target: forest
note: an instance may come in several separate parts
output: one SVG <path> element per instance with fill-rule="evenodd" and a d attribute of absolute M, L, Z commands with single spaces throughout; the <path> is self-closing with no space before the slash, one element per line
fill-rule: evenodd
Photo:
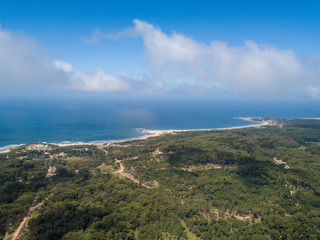
<path fill-rule="evenodd" d="M 38 144 L 23 145 L 0 155 L 0 239 L 63 239 L 67 240 L 112 239 L 305 239 L 320 239 L 320 120 L 304 119 L 272 119 L 276 124 L 268 126 L 226 130 L 195 131 L 167 134 L 142 140 L 90 145 L 63 146 Z"/>

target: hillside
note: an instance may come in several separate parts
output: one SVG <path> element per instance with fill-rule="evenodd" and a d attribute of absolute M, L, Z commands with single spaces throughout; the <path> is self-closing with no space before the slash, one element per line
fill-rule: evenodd
<path fill-rule="evenodd" d="M 206 239 L 320 239 L 320 120 L 273 119 L 273 126 L 227 130 L 195 131 L 167 134 L 143 140 L 95 145 L 85 145 L 61 147 L 54 145 L 33 144 L 16 148 L 7 153 L 0 154 L 0 239 L 10 239 L 20 226 L 19 239 Z M 25 216 L 25 223 L 20 225 Z"/>

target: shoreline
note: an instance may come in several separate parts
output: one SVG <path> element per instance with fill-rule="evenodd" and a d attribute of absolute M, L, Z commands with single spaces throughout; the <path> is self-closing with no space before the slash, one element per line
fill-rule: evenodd
<path fill-rule="evenodd" d="M 203 131 L 226 130 L 240 129 L 247 128 L 256 127 L 256 128 L 269 125 L 271 124 L 267 121 L 262 120 L 258 121 L 252 120 L 255 118 L 243 117 L 238 117 L 238 119 L 250 122 L 254 122 L 257 124 L 252 124 L 232 127 L 220 128 L 198 129 L 186 129 L 182 130 L 176 129 L 164 130 L 142 129 L 140 130 L 147 135 L 122 139 L 100 141 L 86 142 L 54 143 L 41 142 L 37 143 L 21 144 L 8 145 L 0 148 L 5 150 L 0 150 L 0 154 L 9 153 L 11 150 L 25 145 L 25 146 L 35 144 L 51 145 L 55 145 L 60 147 L 71 146 L 90 145 L 94 145 L 99 146 L 107 144 L 127 142 L 127 141 L 144 140 L 153 137 L 169 134 L 173 134 L 183 132 Z"/>
<path fill-rule="evenodd" d="M 241 128 L 257 127 L 266 126 L 270 124 L 266 122 L 262 122 L 260 123 L 241 126 L 222 128 L 202 129 L 186 129 L 180 130 L 178 129 L 162 130 L 144 129 L 140 130 L 148 135 L 146 135 L 122 139 L 113 140 L 109 140 L 98 142 L 92 142 L 84 143 L 86 142 L 80 143 L 62 143 L 54 144 L 52 145 L 57 145 L 60 147 L 67 146 L 88 145 L 96 145 L 98 146 L 106 144 L 119 143 L 130 141 L 140 140 L 144 140 L 153 137 L 155 137 L 168 134 L 173 134 L 183 132 L 205 131 L 224 130 L 243 129 Z M 255 121 L 251 120 L 253 121 L 251 122 L 257 122 Z"/>
<path fill-rule="evenodd" d="M 255 122 L 257 124 L 252 124 L 240 126 L 230 127 L 223 128 L 219 128 L 199 129 L 192 129 L 176 130 L 178 129 L 172 130 L 160 130 L 144 129 L 143 131 L 149 134 L 148 137 L 153 137 L 162 135 L 167 134 L 171 134 L 183 132 L 203 131 L 225 130 L 242 129 L 244 128 L 259 127 L 270 125 L 271 124 L 267 121 L 256 121 L 251 118 L 240 117 L 237 119 L 242 119 L 242 120 L 251 122 Z"/>

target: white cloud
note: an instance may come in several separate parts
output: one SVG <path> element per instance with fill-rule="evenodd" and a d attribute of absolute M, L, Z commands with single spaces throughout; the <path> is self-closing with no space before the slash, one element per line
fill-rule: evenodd
<path fill-rule="evenodd" d="M 45 89 L 80 91 L 95 91 L 104 92 L 127 91 L 131 89 L 129 83 L 119 77 L 105 72 L 99 67 L 94 73 L 89 73 L 85 71 L 74 69 L 71 64 L 65 61 L 61 61 L 53 60 L 43 54 L 41 49 L 34 40 L 30 39 L 22 34 L 15 34 L 3 29 L 0 26 L 0 89 L 42 90 Z"/>
<path fill-rule="evenodd" d="M 71 72 L 73 71 L 73 67 L 72 64 L 71 64 L 68 62 L 60 60 L 57 60 L 53 62 L 53 64 L 57 70 L 61 70 L 65 72 Z"/>
<path fill-rule="evenodd" d="M 274 47 L 257 44 L 251 41 L 246 41 L 243 47 L 230 47 L 225 43 L 218 41 L 214 41 L 207 45 L 203 44 L 181 34 L 173 33 L 170 35 L 164 34 L 161 30 L 146 22 L 138 20 L 134 20 L 135 29 L 142 37 L 146 50 L 151 62 L 152 70 L 160 75 L 164 75 L 169 79 L 168 71 L 173 77 L 170 81 L 177 81 L 177 75 L 181 78 L 184 83 L 188 82 L 203 83 L 208 85 L 208 83 L 222 90 L 228 89 L 236 93 L 254 95 L 262 95 L 275 97 L 285 93 L 292 88 L 297 87 L 304 87 L 302 78 L 305 73 L 305 67 L 303 62 L 290 50 L 280 50 Z"/>
<path fill-rule="evenodd" d="M 93 74 L 88 73 L 84 71 L 80 70 L 73 72 L 71 79 L 73 85 L 73 89 L 83 91 L 111 92 L 122 91 L 126 91 L 130 90 L 130 87 L 125 81 L 118 77 L 114 75 L 106 73 L 100 68 L 97 68 L 96 72 Z"/>
<path fill-rule="evenodd" d="M 179 33 L 166 34 L 159 28 L 144 21 L 134 20 L 134 27 L 127 29 L 118 33 L 106 34 L 96 30 L 91 38 L 87 38 L 87 42 L 94 42 L 103 39 L 111 39 L 116 40 L 122 37 L 140 36 L 144 43 L 146 54 L 150 62 L 150 72 L 137 79 L 116 76 L 98 68 L 92 73 L 79 69 L 75 69 L 69 62 L 54 60 L 43 53 L 37 42 L 22 34 L 13 33 L 0 27 L 0 89 L 46 89 L 80 91 L 116 92 L 121 91 L 153 94 L 166 92 L 173 93 L 183 93 L 199 95 L 205 94 L 210 95 L 239 95 L 277 98 L 278 97 L 308 97 L 320 99 L 320 57 L 304 57 L 298 56 L 291 50 L 284 50 L 271 46 L 263 45 L 250 41 L 246 41 L 243 46 L 234 47 L 220 41 L 213 41 L 209 44 L 205 44 Z"/>
<path fill-rule="evenodd" d="M 68 79 L 71 85 L 69 89 L 80 91 L 87 91 L 104 92 L 127 91 L 130 89 L 130 85 L 120 78 L 114 75 L 106 73 L 100 68 L 97 68 L 95 73 L 92 74 L 82 70 L 74 70 L 71 64 L 67 62 L 63 61 L 55 61 L 53 63 L 57 70 L 61 70 L 68 75 Z"/>
<path fill-rule="evenodd" d="M 42 58 L 40 50 L 35 41 L 32 40 L 21 34 L 16 34 L 14 35 L 7 31 L 0 28 L 0 74 L 1 78 L 0 82 L 0 86 L 17 85 L 17 83 L 24 85 L 23 82 L 35 83 L 36 79 L 44 77 L 45 72 L 48 70 L 46 65 Z"/>
<path fill-rule="evenodd" d="M 133 32 L 142 38 L 148 58 L 150 62 L 150 78 L 158 79 L 164 82 L 164 85 L 169 86 L 169 90 L 181 88 L 179 90 L 195 88 L 195 92 L 204 92 L 205 87 L 214 94 L 230 94 L 277 98 L 278 97 L 315 97 L 319 96 L 320 88 L 320 60 L 316 57 L 302 57 L 298 56 L 291 50 L 285 50 L 279 49 L 273 46 L 258 44 L 252 41 L 245 41 L 243 46 L 237 47 L 233 47 L 221 41 L 213 41 L 209 44 L 204 44 L 182 34 L 174 32 L 170 34 L 166 34 L 159 28 L 147 22 L 135 19 L 134 26 L 130 31 L 127 29 L 118 34 L 105 34 L 99 31 L 99 35 L 107 39 L 114 39 L 129 36 L 123 32 Z M 114 38 L 112 36 L 118 36 Z"/>

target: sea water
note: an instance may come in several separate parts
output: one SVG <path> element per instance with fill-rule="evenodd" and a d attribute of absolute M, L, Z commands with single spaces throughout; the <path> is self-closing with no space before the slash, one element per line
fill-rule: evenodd
<path fill-rule="evenodd" d="M 320 117 L 320 104 L 316 102 L 293 102 L 244 100 L 232 99 L 221 99 L 206 97 L 170 97 L 109 95 L 105 94 L 95 95 L 82 95 L 68 96 L 43 96 L 39 97 L 29 96 L 0 96 L 0 149 L 8 145 L 44 142 L 53 143 L 96 142 L 129 138 L 145 135 L 140 129 L 168 130 L 173 129 L 202 129 L 223 128 L 249 125 L 253 123 L 239 119 L 239 117 L 306 117 L 313 118 Z"/>

